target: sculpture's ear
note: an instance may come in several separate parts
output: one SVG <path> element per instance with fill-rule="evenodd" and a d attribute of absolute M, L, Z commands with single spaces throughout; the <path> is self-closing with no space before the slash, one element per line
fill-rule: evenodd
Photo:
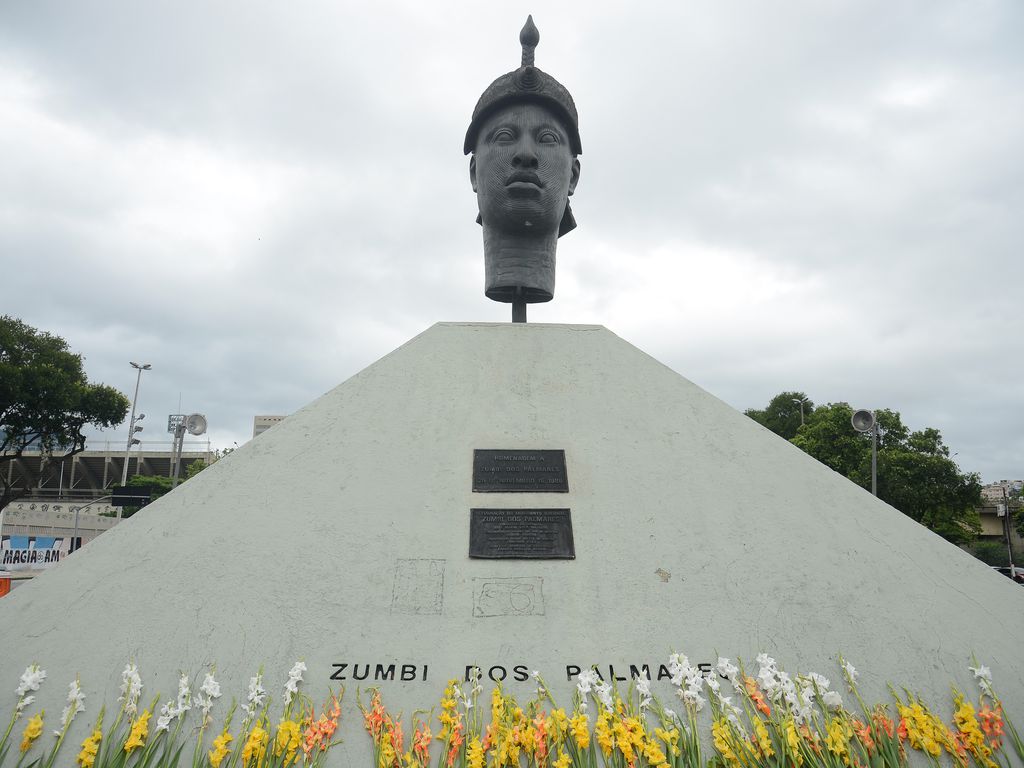
<path fill-rule="evenodd" d="M 471 185 L 474 192 L 477 192 L 476 167 L 475 156 L 471 156 L 470 164 L 469 168 Z M 577 176 L 578 174 L 578 167 L 577 169 Z"/>
<path fill-rule="evenodd" d="M 571 171 L 571 175 L 568 190 L 568 194 L 571 196 L 574 192 L 576 186 L 578 182 L 580 174 L 580 162 L 578 158 L 574 158 Z M 471 175 L 473 175 L 473 171 L 471 166 Z M 474 191 L 475 189 L 475 182 L 474 184 Z"/>

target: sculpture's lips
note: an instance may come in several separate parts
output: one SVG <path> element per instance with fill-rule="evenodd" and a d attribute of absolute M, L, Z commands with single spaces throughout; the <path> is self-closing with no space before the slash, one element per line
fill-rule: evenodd
<path fill-rule="evenodd" d="M 528 183 L 540 187 L 544 186 L 538 174 L 530 171 L 517 171 L 510 175 L 506 183 L 506 187 L 516 183 Z"/>

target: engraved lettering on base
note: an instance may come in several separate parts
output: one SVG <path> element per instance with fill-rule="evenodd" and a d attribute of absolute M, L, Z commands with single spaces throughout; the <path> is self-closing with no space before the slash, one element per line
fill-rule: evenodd
<path fill-rule="evenodd" d="M 473 460 L 472 491 L 477 492 L 527 492 L 568 493 L 568 483 L 564 450 L 475 449 Z"/>
<path fill-rule="evenodd" d="M 569 509 L 471 509 L 469 554 L 470 558 L 507 559 L 575 559 L 572 525 Z"/>
<path fill-rule="evenodd" d="M 542 577 L 514 577 L 510 578 L 473 578 L 474 606 L 473 613 L 474 617 L 544 615 L 543 581 Z"/>
<path fill-rule="evenodd" d="M 419 615 L 436 615 L 442 613 L 444 574 L 446 561 L 442 559 L 398 559 L 396 563 L 391 608 L 391 613 Z"/>

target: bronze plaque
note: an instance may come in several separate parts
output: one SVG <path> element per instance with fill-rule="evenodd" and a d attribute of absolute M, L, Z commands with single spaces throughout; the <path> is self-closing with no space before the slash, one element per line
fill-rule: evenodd
<path fill-rule="evenodd" d="M 565 493 L 569 491 L 564 450 L 479 449 L 474 451 L 472 491 L 477 492 L 546 492 Z"/>
<path fill-rule="evenodd" d="M 471 509 L 469 556 L 473 558 L 500 559 L 575 559 L 570 509 Z"/>

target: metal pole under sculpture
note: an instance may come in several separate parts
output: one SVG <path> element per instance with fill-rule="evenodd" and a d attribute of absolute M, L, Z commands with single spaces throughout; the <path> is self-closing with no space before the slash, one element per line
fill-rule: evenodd
<path fill-rule="evenodd" d="M 513 322 L 526 322 L 526 304 L 550 301 L 554 296 L 557 239 L 577 226 L 567 199 L 574 193 L 579 177 L 581 148 L 576 107 L 567 89 L 533 64 L 540 37 L 531 15 L 520 33 L 522 57 L 521 67 L 498 78 L 486 89 L 477 104 L 465 139 L 464 154 L 470 154 L 470 182 L 479 202 L 478 221 L 483 229 L 485 268 L 485 296 L 495 301 L 513 304 Z"/>

